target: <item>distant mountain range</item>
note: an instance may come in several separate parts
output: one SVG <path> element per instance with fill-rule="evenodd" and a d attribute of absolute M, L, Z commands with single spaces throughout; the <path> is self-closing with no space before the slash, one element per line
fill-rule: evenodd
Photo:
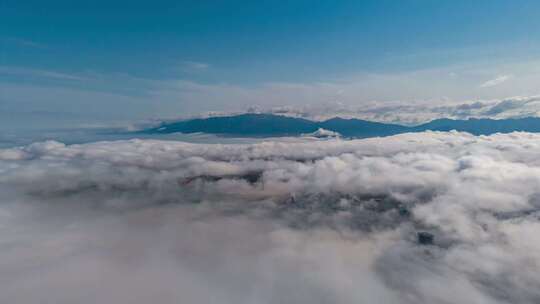
<path fill-rule="evenodd" d="M 515 131 L 540 132 L 540 118 L 533 117 L 514 119 L 473 119 L 463 120 L 439 119 L 416 126 L 406 126 L 355 119 L 334 118 L 323 121 L 313 121 L 305 119 L 269 114 L 254 114 L 250 113 L 231 116 L 215 117 L 186 120 L 174 122 L 163 123 L 157 127 L 140 131 L 147 134 L 188 133 L 196 133 L 200 132 L 228 136 L 253 137 L 288 136 L 299 136 L 303 134 L 314 133 L 321 129 L 336 132 L 346 137 L 364 138 L 369 137 L 386 136 L 409 132 L 420 132 L 429 130 L 436 131 L 447 131 L 454 130 L 467 132 L 477 135 L 487 135 L 495 133 L 507 133 Z"/>

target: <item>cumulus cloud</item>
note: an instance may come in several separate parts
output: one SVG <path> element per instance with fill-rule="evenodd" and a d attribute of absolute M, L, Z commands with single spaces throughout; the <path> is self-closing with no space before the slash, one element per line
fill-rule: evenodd
<path fill-rule="evenodd" d="M 538 303 L 540 299 L 540 239 L 538 235 L 540 198 L 540 135 L 524 133 L 501 134 L 477 137 L 463 133 L 427 132 L 353 141 L 333 140 L 301 142 L 268 142 L 232 145 L 192 144 L 167 141 L 137 140 L 71 145 L 50 141 L 0 151 L 0 302 L 13 303 L 179 303 L 456 303 Z M 434 244 L 421 245 L 416 239 L 420 230 L 434 235 Z"/>
<path fill-rule="evenodd" d="M 537 117 L 540 112 L 540 96 L 517 96 L 503 99 L 489 100 L 481 100 L 462 102 L 413 103 L 393 102 L 382 103 L 374 102 L 356 106 L 339 103 L 330 103 L 315 105 L 274 107 L 269 109 L 256 109 L 257 112 L 267 112 L 281 115 L 319 120 L 324 120 L 334 117 L 355 118 L 376 121 L 397 123 L 407 125 L 413 125 L 428 122 L 435 119 L 444 118 L 458 119 L 481 118 L 502 119 L 528 117 Z M 211 115 L 220 115 L 220 113 L 211 113 Z"/>

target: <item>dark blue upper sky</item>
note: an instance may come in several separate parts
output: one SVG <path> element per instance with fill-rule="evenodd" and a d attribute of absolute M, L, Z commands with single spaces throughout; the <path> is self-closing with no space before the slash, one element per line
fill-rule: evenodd
<path fill-rule="evenodd" d="M 516 80 L 528 62 L 535 61 L 539 50 L 540 1 L 384 1 L 61 1 L 17 1 L 5 0 L 0 2 L 0 83 L 5 85 L 1 96 L 6 110 L 12 110 L 22 99 L 29 100 L 27 109 L 43 111 L 49 99 L 34 101 L 49 93 L 38 93 L 35 99 L 18 91 L 25 85 L 39 90 L 68 89 L 72 91 L 129 96 L 151 96 L 153 108 L 142 106 L 140 116 L 157 116 L 174 111 L 185 113 L 212 110 L 226 110 L 229 104 L 236 105 L 234 100 L 217 102 L 207 95 L 218 95 L 217 89 L 249 90 L 238 95 L 251 96 L 255 103 L 268 93 L 258 91 L 276 83 L 294 86 L 341 82 L 352 83 L 368 74 L 387 77 L 420 71 L 443 69 L 445 75 L 465 75 L 461 82 L 429 94 L 416 94 L 404 84 L 385 86 L 389 81 L 379 81 L 371 85 L 375 89 L 358 96 L 358 102 L 374 99 L 410 100 L 442 97 L 461 98 L 486 98 L 505 97 L 477 90 L 482 83 L 498 77 Z M 287 104 L 287 99 L 299 99 L 297 95 L 281 92 L 267 100 L 285 100 L 268 104 Z M 69 97 L 55 92 L 57 98 L 48 109 L 54 113 L 65 105 L 59 99 Z M 526 87 L 520 87 L 514 92 L 508 88 L 496 94 L 513 95 L 532 93 Z M 201 96 L 193 96 L 193 86 L 199 91 L 207 88 Z M 426 75 L 418 83 L 442 76 Z M 471 82 L 475 85 L 458 92 L 463 84 Z M 381 93 L 386 89 L 396 93 L 388 96 Z M 111 106 L 114 111 L 125 106 L 120 101 L 117 107 Z M 519 68 L 506 66 L 515 63 L 524 64 Z M 169 94 L 173 90 L 182 90 L 181 94 Z M 77 107 L 66 106 L 69 113 Z M 427 81 L 426 87 L 435 87 Z M 237 105 L 246 107 L 246 101 Z"/>

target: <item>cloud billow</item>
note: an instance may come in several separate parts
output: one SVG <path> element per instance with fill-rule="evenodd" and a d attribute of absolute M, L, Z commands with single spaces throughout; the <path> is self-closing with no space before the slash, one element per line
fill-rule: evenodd
<path fill-rule="evenodd" d="M 416 125 L 438 119 L 445 118 L 461 120 L 475 118 L 503 119 L 533 117 L 537 117 L 540 109 L 540 96 L 517 96 L 512 98 L 478 101 L 468 101 L 464 103 L 448 102 L 391 102 L 356 105 L 334 104 L 309 105 L 297 107 L 293 106 L 276 107 L 268 110 L 259 110 L 259 111 L 294 117 L 299 117 L 322 121 L 333 117 L 356 118 L 374 121 L 396 123 L 406 125 Z"/>
<path fill-rule="evenodd" d="M 126 303 L 217 303 L 537 303 L 540 299 L 540 240 L 538 236 L 540 195 L 539 135 L 524 133 L 501 134 L 477 137 L 464 133 L 426 132 L 363 140 L 279 141 L 244 145 L 208 145 L 148 140 L 105 142 L 69 146 L 56 142 L 44 142 L 18 148 L 0 150 L 1 235 L 0 250 L 0 303 L 88 303 L 103 302 Z M 428 232 L 434 236 L 433 244 L 418 244 L 417 232 Z"/>

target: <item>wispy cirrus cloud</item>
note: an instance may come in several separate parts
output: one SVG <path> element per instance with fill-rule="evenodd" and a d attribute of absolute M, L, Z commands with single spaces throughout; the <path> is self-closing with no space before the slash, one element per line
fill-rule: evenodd
<path fill-rule="evenodd" d="M 86 77 L 78 75 L 48 70 L 29 68 L 22 67 L 4 66 L 0 66 L 0 75 L 15 76 L 23 77 L 42 78 L 60 80 L 76 81 L 85 80 Z"/>
<path fill-rule="evenodd" d="M 197 72 L 204 71 L 210 68 L 210 64 L 209 63 L 194 61 L 182 61 L 180 65 L 182 70 L 190 72 L 199 71 Z"/>
<path fill-rule="evenodd" d="M 0 38 L 0 41 L 2 41 L 5 43 L 14 45 L 22 47 L 34 48 L 43 49 L 48 47 L 48 46 L 40 42 L 38 42 L 33 40 L 15 37 L 3 37 L 5 38 Z"/>
<path fill-rule="evenodd" d="M 513 78 L 513 75 L 501 75 L 497 77 L 489 80 L 485 82 L 480 85 L 480 88 L 487 88 L 496 86 Z"/>

